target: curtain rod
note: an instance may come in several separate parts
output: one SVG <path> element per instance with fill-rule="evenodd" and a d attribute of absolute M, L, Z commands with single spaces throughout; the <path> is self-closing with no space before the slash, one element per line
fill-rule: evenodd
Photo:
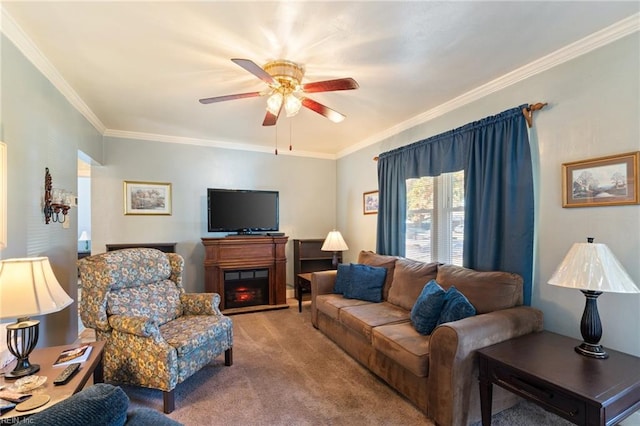
<path fill-rule="evenodd" d="M 540 103 L 531 104 L 521 110 L 530 129 L 534 125 L 532 120 L 533 116 L 533 112 L 541 109 L 548 105 L 546 102 L 542 103 L 538 102 Z M 373 157 L 373 161 L 378 161 L 379 156 Z"/>
<path fill-rule="evenodd" d="M 539 103 L 531 104 L 528 106 L 523 108 L 522 111 L 529 128 L 533 127 L 533 112 L 536 111 L 540 110 L 546 106 L 548 106 L 547 105 L 546 101 L 545 103 Z"/>

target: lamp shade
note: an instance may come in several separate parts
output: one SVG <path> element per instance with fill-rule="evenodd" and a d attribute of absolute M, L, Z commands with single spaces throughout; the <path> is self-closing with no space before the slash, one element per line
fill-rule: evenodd
<path fill-rule="evenodd" d="M 47 257 L 38 257 L 34 258 L 19 258 L 0 261 L 0 319 L 28 317 L 47 314 L 59 311 L 70 305 L 73 301 L 60 285 L 55 276 Z"/>
<path fill-rule="evenodd" d="M 334 230 L 329 232 L 321 248 L 322 251 L 341 251 L 348 250 L 348 247 L 341 234 L 339 231 Z"/>
<path fill-rule="evenodd" d="M 80 237 L 79 237 L 78 241 L 86 241 L 90 240 L 90 239 L 86 230 L 83 230 L 81 233 Z"/>
<path fill-rule="evenodd" d="M 593 243 L 575 243 L 571 248 L 548 282 L 549 284 L 558 286 L 592 291 L 624 293 L 640 293 L 640 289 L 636 286 L 624 268 L 605 244 Z"/>

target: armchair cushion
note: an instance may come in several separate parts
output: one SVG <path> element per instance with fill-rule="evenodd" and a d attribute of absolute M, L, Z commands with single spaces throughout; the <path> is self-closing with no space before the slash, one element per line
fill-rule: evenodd
<path fill-rule="evenodd" d="M 109 292 L 107 296 L 107 315 L 119 315 L 147 317 L 160 325 L 172 320 L 182 315 L 182 306 L 180 302 L 180 296 L 181 292 L 174 282 L 167 279 L 153 283 L 149 283 L 135 287 L 125 288 Z"/>
<path fill-rule="evenodd" d="M 231 333 L 232 324 L 230 319 L 226 317 L 220 318 L 209 315 L 187 315 L 160 326 L 160 332 L 165 341 L 171 346 L 175 348 L 179 358 L 186 357 L 195 349 L 201 347 L 206 347 L 211 348 L 212 352 L 216 352 L 220 353 L 227 349 L 223 345 L 228 342 L 227 335 Z"/>

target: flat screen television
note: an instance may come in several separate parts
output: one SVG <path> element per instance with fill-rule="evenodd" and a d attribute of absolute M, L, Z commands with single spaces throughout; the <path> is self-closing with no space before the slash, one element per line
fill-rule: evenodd
<path fill-rule="evenodd" d="M 207 192 L 208 224 L 208 232 L 234 232 L 241 234 L 259 233 L 279 230 L 279 191 L 253 190 L 241 190 L 209 188 Z"/>

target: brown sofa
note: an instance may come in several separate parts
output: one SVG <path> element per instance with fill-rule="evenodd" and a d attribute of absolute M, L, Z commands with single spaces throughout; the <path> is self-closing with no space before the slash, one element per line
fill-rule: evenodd
<path fill-rule="evenodd" d="M 535 308 L 522 306 L 522 279 L 519 275 L 503 272 L 481 272 L 452 265 L 422 262 L 361 251 L 357 263 L 387 268 L 387 272 L 383 290 L 383 302 L 377 303 L 347 298 L 333 292 L 337 271 L 313 272 L 311 281 L 312 297 L 311 313 L 313 325 L 329 337 L 352 357 L 369 369 L 406 397 L 438 425 L 465 425 L 480 420 L 480 412 L 477 364 L 475 350 L 518 336 L 543 330 L 543 313 Z M 410 320 L 410 312 L 424 285 L 434 278 L 444 290 L 453 285 L 473 304 L 477 312 L 475 316 L 437 326 L 430 335 L 421 335 L 414 328 Z M 493 394 L 493 413 L 509 407 L 519 400 L 512 394 L 495 386 Z"/>

